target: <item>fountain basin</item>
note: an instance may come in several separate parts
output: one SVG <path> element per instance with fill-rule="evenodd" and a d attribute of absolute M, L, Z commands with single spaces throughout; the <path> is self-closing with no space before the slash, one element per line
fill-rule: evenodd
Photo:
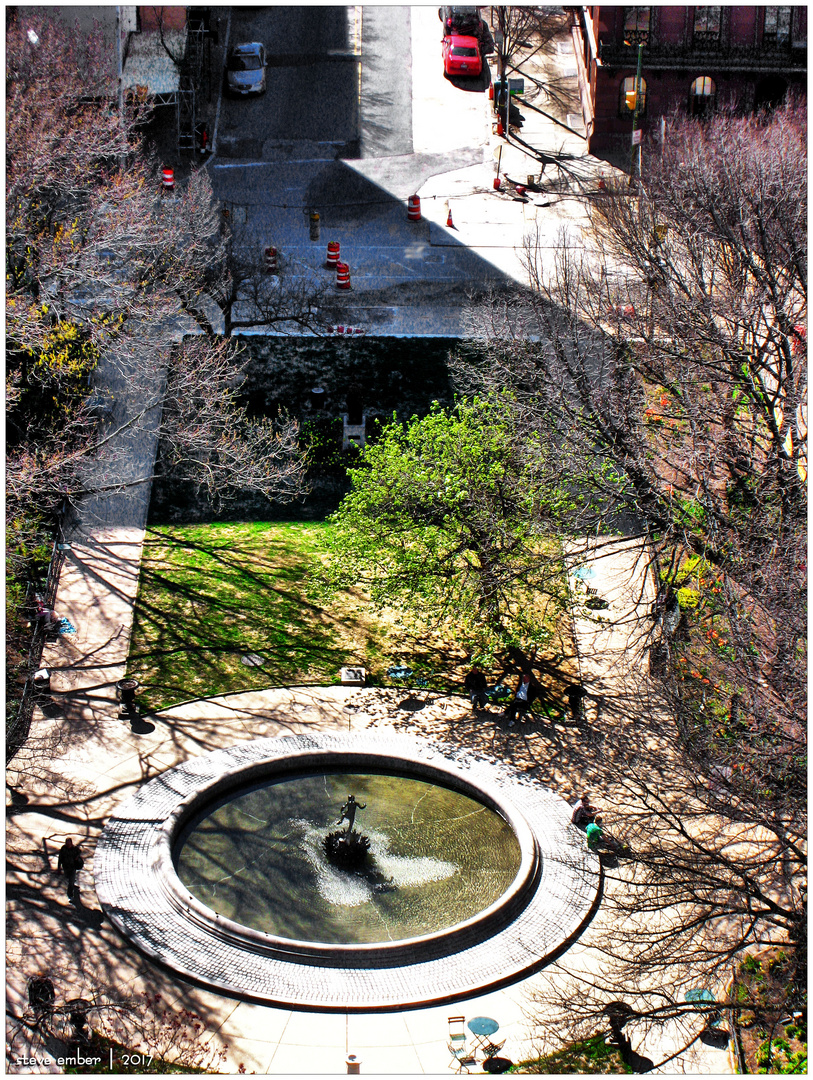
<path fill-rule="evenodd" d="M 100 903 L 110 919 L 139 949 L 185 976 L 216 990 L 275 1004 L 346 1011 L 403 1008 L 452 999 L 510 982 L 544 964 L 572 938 L 594 909 L 601 879 L 598 857 L 584 849 L 584 836 L 569 823 L 570 809 L 563 800 L 504 763 L 477 759 L 457 748 L 400 736 L 320 734 L 256 740 L 189 760 L 145 785 L 107 824 L 97 847 L 94 871 Z M 310 773 L 346 771 L 393 774 L 427 781 L 469 796 L 507 820 L 520 850 L 519 868 L 509 887 L 483 912 L 439 931 L 392 942 L 338 944 L 276 936 L 230 920 L 192 895 L 176 873 L 177 842 L 188 822 L 206 806 L 252 784 Z M 327 969 L 320 978 L 314 968 Z"/>
<path fill-rule="evenodd" d="M 445 951 L 476 922 L 495 923 L 510 917 L 514 893 L 533 885 L 538 853 L 529 829 L 517 812 L 497 804 L 496 797 L 461 781 L 451 789 L 447 773 L 434 767 L 410 768 L 383 755 L 356 752 L 319 755 L 311 752 L 287 757 L 283 768 L 273 759 L 253 772 L 261 781 L 234 791 L 228 782 L 213 781 L 180 807 L 171 827 L 175 869 L 188 895 L 209 909 L 217 905 L 221 918 L 261 931 L 263 944 L 284 941 L 284 949 L 324 956 L 323 943 L 359 946 L 336 954 L 339 961 L 355 954 L 362 962 L 375 949 L 406 953 L 435 944 Z M 372 837 L 372 848 L 363 866 L 350 869 L 335 867 L 324 855 L 324 835 L 332 830 L 346 791 L 353 791 L 366 805 L 359 828 Z"/>

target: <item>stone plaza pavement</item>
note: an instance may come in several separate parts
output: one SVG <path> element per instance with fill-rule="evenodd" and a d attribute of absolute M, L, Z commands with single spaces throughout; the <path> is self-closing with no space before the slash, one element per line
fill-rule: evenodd
<path fill-rule="evenodd" d="M 35 717 L 30 744 L 11 761 L 7 853 L 7 987 L 11 1015 L 24 1010 L 27 977 L 43 972 L 53 977 L 59 1001 L 89 992 L 92 985 L 107 984 L 128 995 L 150 988 L 176 1007 L 187 1007 L 201 1015 L 212 1038 L 229 1044 L 226 1069 L 278 1074 L 331 1074 L 344 1072 L 347 1053 L 357 1054 L 365 1074 L 443 1074 L 448 1071 L 447 1017 L 458 1013 L 498 1018 L 505 1055 L 517 1062 L 546 1047 L 543 1028 L 533 1021 L 531 993 L 546 977 L 544 971 L 502 989 L 459 1002 L 401 1012 L 347 1014 L 297 1011 L 236 1001 L 187 984 L 151 964 L 121 939 L 101 911 L 88 873 L 96 840 L 107 819 L 140 785 L 187 758 L 254 737 L 317 731 L 396 731 L 473 747 L 509 760 L 570 800 L 585 781 L 576 751 L 580 733 L 535 722 L 510 730 L 497 718 L 474 717 L 460 696 L 336 686 L 278 688 L 187 702 L 131 723 L 118 717 L 114 683 L 124 675 L 143 534 L 131 526 L 118 531 L 108 526 L 76 535 L 59 590 L 58 609 L 78 630 L 48 647 L 44 660 L 53 673 L 51 701 Z M 614 688 L 641 650 L 631 648 L 632 609 L 650 601 L 636 551 L 621 542 L 598 551 L 587 580 L 611 603 L 604 623 L 575 618 L 583 676 L 592 708 L 602 701 L 608 718 Z M 636 1049 L 658 1063 L 670 1058 L 662 1071 L 710 1074 L 730 1071 L 726 1051 L 706 1045 L 691 1032 L 675 1029 Z M 87 868 L 79 874 L 80 898 L 71 906 L 56 871 L 56 852 L 68 834 L 82 843 Z M 590 956 L 576 943 L 567 954 L 575 966 L 590 971 Z M 60 1071 L 56 1066 L 14 1066 L 10 1072 Z M 18 1055 L 27 1048 L 19 1037 L 13 1046 Z M 590 778 L 595 791 L 601 778 Z"/>

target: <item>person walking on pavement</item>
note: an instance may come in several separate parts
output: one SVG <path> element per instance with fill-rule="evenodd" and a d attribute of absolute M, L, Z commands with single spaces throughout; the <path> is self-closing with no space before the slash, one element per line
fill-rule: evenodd
<path fill-rule="evenodd" d="M 473 712 L 478 707 L 484 709 L 487 704 L 487 680 L 479 665 L 475 664 L 465 678 L 464 683 L 465 689 L 469 694 Z"/>
<path fill-rule="evenodd" d="M 67 897 L 72 900 L 75 893 L 75 879 L 78 872 L 83 866 L 83 860 L 78 847 L 74 845 L 72 840 L 69 836 L 59 852 L 58 863 L 58 871 L 67 877 Z"/>
<path fill-rule="evenodd" d="M 584 717 L 584 708 L 583 703 L 586 696 L 586 692 L 580 684 L 570 684 L 566 689 L 566 694 L 571 715 L 574 721 L 581 721 Z"/>

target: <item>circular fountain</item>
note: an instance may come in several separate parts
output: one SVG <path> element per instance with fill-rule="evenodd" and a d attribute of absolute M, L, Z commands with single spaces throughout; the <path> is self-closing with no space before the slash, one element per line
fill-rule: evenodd
<path fill-rule="evenodd" d="M 583 836 L 570 824 L 567 803 L 502 762 L 479 760 L 455 748 L 398 736 L 321 734 L 257 740 L 186 761 L 144 786 L 108 823 L 98 844 L 94 867 L 97 892 L 106 914 L 132 942 L 149 955 L 213 989 L 276 1004 L 346 1011 L 411 1007 L 456 998 L 513 981 L 541 965 L 573 938 L 596 904 L 600 874 L 597 856 L 585 850 Z M 340 865 L 326 853 L 325 838 L 343 822 L 349 837 L 358 811 L 370 852 L 355 867 Z"/>

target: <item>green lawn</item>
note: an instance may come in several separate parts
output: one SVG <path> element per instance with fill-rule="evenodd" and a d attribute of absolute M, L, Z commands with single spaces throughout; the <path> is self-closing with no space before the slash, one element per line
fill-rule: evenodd
<path fill-rule="evenodd" d="M 127 671 L 143 685 L 138 699 L 143 709 L 153 712 L 185 700 L 275 686 L 338 684 L 340 668 L 348 663 L 364 665 L 370 685 L 402 685 L 387 678 L 387 667 L 404 662 L 414 673 L 413 685 L 460 693 L 470 658 L 455 639 L 454 624 L 434 630 L 424 625 L 410 634 L 395 618 L 375 611 L 359 592 L 340 592 L 328 602 L 316 598 L 319 590 L 312 588 L 328 524 L 303 522 L 271 523 L 242 522 L 151 527 L 145 538 Z M 561 697 L 561 687 L 572 679 L 572 642 L 564 643 L 558 632 L 550 651 L 559 651 L 552 665 L 541 663 L 540 676 L 550 684 L 554 700 Z M 247 666 L 242 659 L 252 653 L 264 658 L 262 666 Z M 494 680 L 500 672 L 497 667 L 488 675 Z"/>
<path fill-rule="evenodd" d="M 362 663 L 375 674 L 383 674 L 391 658 L 385 655 L 387 633 L 358 598 L 348 594 L 336 600 L 339 611 L 330 611 L 308 599 L 306 584 L 318 558 L 319 536 L 325 525 L 298 523 L 231 523 L 151 528 L 145 540 L 127 674 L 142 682 L 141 704 L 152 711 L 191 698 L 277 685 L 338 683 L 340 666 L 351 662 Z M 265 658 L 262 667 L 247 667 L 241 659 L 251 652 Z"/>

